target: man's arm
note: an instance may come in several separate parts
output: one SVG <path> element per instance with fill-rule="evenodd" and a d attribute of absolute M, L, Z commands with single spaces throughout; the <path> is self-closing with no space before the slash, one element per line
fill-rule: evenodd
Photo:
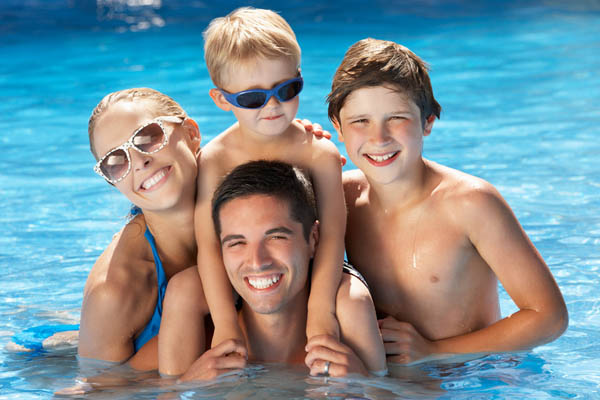
<path fill-rule="evenodd" d="M 464 223 L 470 241 L 493 271 L 507 292 L 518 307 L 519 311 L 483 329 L 470 333 L 436 341 L 428 341 L 410 324 L 387 318 L 381 322 L 382 335 L 386 344 L 386 353 L 393 356 L 389 361 L 410 362 L 432 354 L 447 353 L 474 353 L 511 351 L 528 349 L 554 340 L 566 329 L 568 321 L 568 313 L 561 293 L 550 271 L 522 228 L 508 205 L 498 192 L 489 183 L 472 190 L 461 199 L 460 207 L 454 207 L 458 219 Z"/>

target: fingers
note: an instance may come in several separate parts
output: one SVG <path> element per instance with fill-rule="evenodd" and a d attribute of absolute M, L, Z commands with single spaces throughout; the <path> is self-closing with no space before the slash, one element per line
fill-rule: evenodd
<path fill-rule="evenodd" d="M 219 357 L 214 359 L 212 367 L 218 371 L 224 370 L 218 374 L 220 374 L 232 369 L 242 369 L 246 367 L 247 360 L 240 355 L 235 353 L 232 353 L 223 357 Z"/>
<path fill-rule="evenodd" d="M 234 339 L 227 339 L 211 349 L 206 352 L 210 354 L 215 357 L 221 357 L 233 353 L 237 353 L 243 358 L 247 359 L 247 350 L 245 346 L 241 341 Z"/>
<path fill-rule="evenodd" d="M 321 375 L 328 376 L 340 376 L 338 375 L 334 375 L 336 372 L 336 368 L 337 368 L 336 364 L 329 361 L 323 360 L 315 360 L 310 368 L 309 374 L 312 376 L 317 376 Z M 329 363 L 329 366 L 326 365 Z"/>
<path fill-rule="evenodd" d="M 312 349 L 318 346 L 326 347 L 339 352 L 347 351 L 348 347 L 341 343 L 338 339 L 331 335 L 317 335 L 310 338 L 305 346 L 305 350 L 308 352 L 312 351 Z"/>
<path fill-rule="evenodd" d="M 301 124 L 304 128 L 306 132 L 311 133 L 318 138 L 322 138 L 331 139 L 332 136 L 331 133 L 323 129 L 321 125 L 317 123 L 313 123 L 307 119 L 302 119 L 296 118 L 295 121 Z"/>
<path fill-rule="evenodd" d="M 345 166 L 347 162 L 347 160 L 345 156 L 340 154 L 340 158 L 341 166 Z"/>
<path fill-rule="evenodd" d="M 306 346 L 307 355 L 305 359 L 306 364 L 310 370 L 310 375 L 314 376 L 326 373 L 330 376 L 342 376 L 347 375 L 350 371 L 352 365 L 357 363 L 353 361 L 353 354 L 349 348 L 330 335 L 319 335 L 311 338 Z M 329 363 L 329 367 L 326 368 L 327 363 Z M 360 369 L 360 367 L 356 367 L 353 369 Z"/>
<path fill-rule="evenodd" d="M 224 374 L 233 370 L 240 370 L 246 367 L 247 362 L 246 358 L 235 352 L 228 353 L 228 355 L 215 356 L 221 353 L 223 349 L 219 349 L 218 352 L 214 352 L 215 348 L 204 353 L 199 359 L 195 361 L 185 374 L 184 374 L 179 378 L 178 382 L 195 381 L 203 381 L 212 380 L 223 374 Z"/>
<path fill-rule="evenodd" d="M 400 321 L 391 316 L 388 316 L 388 317 L 378 320 L 378 323 L 380 328 L 396 329 L 401 329 L 406 327 L 407 326 L 412 326 L 409 322 Z"/>

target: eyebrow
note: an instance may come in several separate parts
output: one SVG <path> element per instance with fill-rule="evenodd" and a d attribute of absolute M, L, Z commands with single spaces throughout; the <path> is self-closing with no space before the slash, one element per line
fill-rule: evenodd
<path fill-rule="evenodd" d="M 222 245 L 226 243 L 228 241 L 243 239 L 244 237 L 243 235 L 237 234 L 232 234 L 225 236 L 221 241 L 221 243 Z"/>
<path fill-rule="evenodd" d="M 411 112 L 410 110 L 404 109 L 397 109 L 397 110 L 385 113 L 386 116 L 393 115 L 397 115 L 410 114 Z M 370 118 L 372 114 L 355 114 L 353 115 L 349 115 L 344 118 L 346 120 L 355 119 Z"/>
<path fill-rule="evenodd" d="M 268 235 L 275 233 L 280 233 L 291 234 L 294 232 L 286 227 L 280 226 L 266 231 L 265 234 Z"/>
<path fill-rule="evenodd" d="M 279 227 L 273 228 L 266 231 L 265 232 L 265 236 L 270 235 L 276 233 L 282 233 L 290 235 L 294 232 L 288 228 L 281 226 Z M 238 234 L 229 234 L 224 237 L 221 241 L 221 245 L 222 245 L 229 241 L 243 239 L 245 238 L 244 235 Z"/>

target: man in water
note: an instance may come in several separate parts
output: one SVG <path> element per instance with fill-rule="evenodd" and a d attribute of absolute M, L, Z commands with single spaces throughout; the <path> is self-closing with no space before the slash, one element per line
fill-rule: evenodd
<path fill-rule="evenodd" d="M 378 374 L 385 371 L 385 363 L 375 366 L 365 366 L 366 352 L 383 352 L 374 309 L 368 289 L 355 272 L 345 267 L 351 279 L 343 279 L 338 292 L 337 310 L 339 314 L 352 315 L 351 319 L 340 318 L 341 343 L 325 335 L 315 337 L 307 343 L 305 333 L 309 287 L 310 262 L 319 240 L 319 223 L 316 217 L 314 194 L 310 182 L 301 171 L 285 163 L 269 161 L 256 161 L 239 166 L 228 175 L 215 192 L 212 204 L 212 216 L 221 247 L 224 264 L 233 287 L 242 298 L 238 319 L 246 341 L 249 361 L 297 364 L 306 363 L 312 375 L 320 374 L 339 376 L 355 373 L 367 375 L 370 370 Z M 182 375 L 182 380 L 208 380 L 228 371 L 244 368 L 247 361 L 241 354 L 241 344 L 233 340 L 228 340 L 206 352 Z M 343 291 L 350 291 L 349 301 L 342 303 L 338 294 Z M 340 312 L 342 308 L 353 312 Z"/>

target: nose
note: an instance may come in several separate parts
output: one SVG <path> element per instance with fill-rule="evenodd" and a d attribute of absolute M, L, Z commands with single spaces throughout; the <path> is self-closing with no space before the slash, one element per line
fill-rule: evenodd
<path fill-rule="evenodd" d="M 371 141 L 375 144 L 379 146 L 383 146 L 387 145 L 390 141 L 390 133 L 385 123 L 381 124 L 375 124 L 372 129 L 371 137 Z"/>
<path fill-rule="evenodd" d="M 267 268 L 272 264 L 272 260 L 266 247 L 264 243 L 261 242 L 256 244 L 248 246 L 248 254 L 247 265 L 253 269 L 259 271 Z"/>
<path fill-rule="evenodd" d="M 132 164 L 132 169 L 138 170 L 142 170 L 146 168 L 151 165 L 152 159 L 151 155 L 144 154 L 133 149 L 129 149 L 130 156 Z"/>
<path fill-rule="evenodd" d="M 280 105 L 280 103 L 278 99 L 277 99 L 275 95 L 272 95 L 268 100 L 264 107 L 266 107 L 270 106 L 271 107 L 275 107 L 279 105 Z"/>

